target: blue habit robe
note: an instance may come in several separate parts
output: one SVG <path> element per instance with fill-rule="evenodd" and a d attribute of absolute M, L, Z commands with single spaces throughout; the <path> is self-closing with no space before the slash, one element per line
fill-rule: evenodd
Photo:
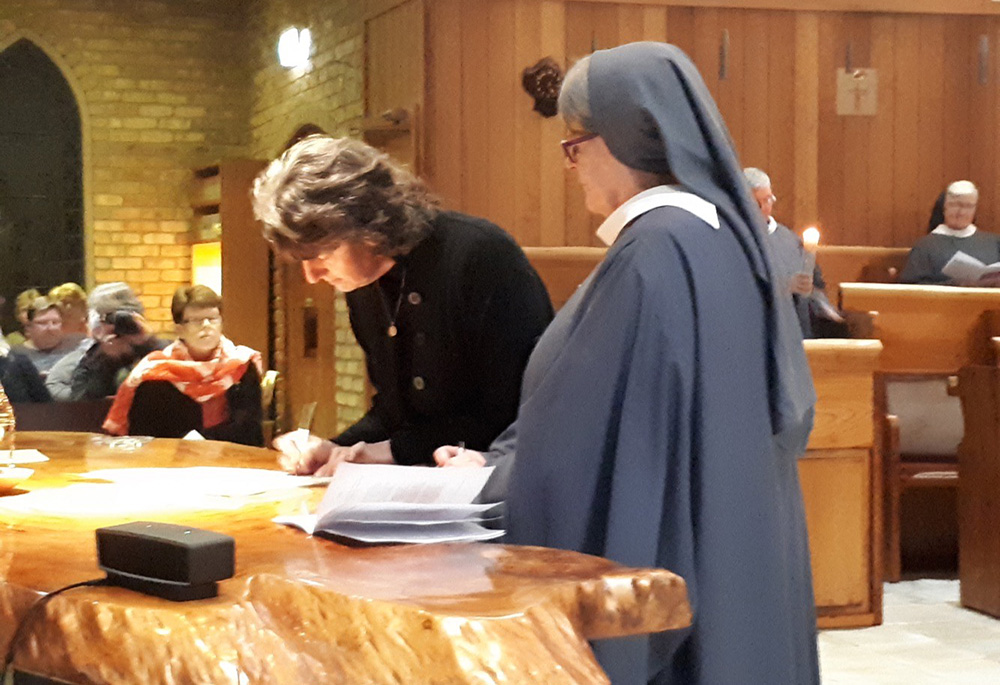
<path fill-rule="evenodd" d="M 694 615 L 693 626 L 684 630 L 595 643 L 595 654 L 615 684 L 645 683 L 774 685 L 818 682 L 815 619 L 806 528 L 796 463 L 811 426 L 811 412 L 798 424 L 772 436 L 765 294 L 753 273 L 743 248 L 724 218 L 719 231 L 682 209 L 662 206 L 637 218 L 618 238 L 603 261 L 559 313 L 537 345 L 526 368 L 518 420 L 494 445 L 500 483 L 509 476 L 507 542 L 570 549 L 608 558 L 631 567 L 664 567 L 685 578 Z"/>

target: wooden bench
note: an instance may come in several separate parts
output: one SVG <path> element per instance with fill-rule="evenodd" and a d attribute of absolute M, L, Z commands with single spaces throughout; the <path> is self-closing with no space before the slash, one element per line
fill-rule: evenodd
<path fill-rule="evenodd" d="M 572 295 L 578 287 L 601 261 L 606 253 L 606 249 L 597 247 L 525 247 L 524 251 L 533 266 L 539 274 L 549 293 L 554 308 L 557 312 Z"/>
<path fill-rule="evenodd" d="M 836 299 L 837 284 L 844 282 L 893 282 L 905 264 L 909 252 L 908 248 L 853 246 L 820 246 L 817 255 L 817 262 L 822 269 L 831 299 Z M 525 253 L 547 287 L 554 306 L 558 310 L 602 259 L 607 249 L 598 247 L 524 247 Z"/>
<path fill-rule="evenodd" d="M 909 248 L 865 246 L 820 245 L 817 252 L 816 261 L 822 270 L 827 286 L 828 295 L 833 299 L 837 292 L 837 287 L 840 283 L 853 282 L 895 283 L 905 264 L 909 253 Z"/>
<path fill-rule="evenodd" d="M 818 624 L 824 628 L 870 626 L 882 622 L 882 589 L 881 452 L 873 421 L 873 375 L 882 347 L 877 340 L 807 340 L 805 346 L 818 397 L 815 422 L 806 454 L 798 463 L 809 533 Z"/>
<path fill-rule="evenodd" d="M 996 356 L 992 338 L 997 333 L 1000 289 L 888 284 L 843 283 L 840 290 L 842 308 L 874 312 L 873 333 L 884 345 L 876 378 L 878 427 L 885 438 L 884 506 L 886 527 L 885 579 L 898 580 L 904 566 L 929 570 L 951 570 L 959 553 L 956 495 L 961 482 L 953 435 L 963 435 L 958 398 L 944 396 L 949 377 L 968 364 L 995 364 Z M 927 385 L 937 398 L 922 408 L 914 393 Z M 945 451 L 936 446 L 950 444 Z M 898 401 L 890 401 L 894 391 Z"/>

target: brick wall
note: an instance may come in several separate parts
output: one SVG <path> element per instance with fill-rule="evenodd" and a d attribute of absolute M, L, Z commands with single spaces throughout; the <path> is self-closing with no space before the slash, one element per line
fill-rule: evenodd
<path fill-rule="evenodd" d="M 130 283 L 144 300 L 149 317 L 160 330 L 168 327 L 170 297 L 177 286 L 189 282 L 190 268 L 188 180 L 192 169 L 221 159 L 247 156 L 250 142 L 249 121 L 251 83 L 244 13 L 246 2 L 240 0 L 3 0 L 0 4 L 0 50 L 21 37 L 34 41 L 62 69 L 78 100 L 83 128 L 88 285 L 120 280 Z"/>
<path fill-rule="evenodd" d="M 311 121 L 334 135 L 348 135 L 363 116 L 362 70 L 363 48 L 362 2 L 346 0 L 255 0 L 249 12 L 249 31 L 254 84 L 250 120 L 253 155 L 263 159 L 272 159 L 298 126 Z M 337 296 L 335 334 L 337 429 L 342 430 L 357 420 L 365 411 L 365 377 L 363 356 L 352 335 L 343 296 Z M 285 69 L 278 64 L 275 50 L 280 33 L 290 26 L 310 29 L 313 39 L 313 51 L 309 66 L 302 69 Z"/>

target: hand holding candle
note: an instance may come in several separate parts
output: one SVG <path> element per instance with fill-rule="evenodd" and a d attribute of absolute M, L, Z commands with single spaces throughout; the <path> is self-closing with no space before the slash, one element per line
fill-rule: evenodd
<path fill-rule="evenodd" d="M 804 252 L 802 273 L 809 274 L 811 277 L 815 268 L 816 253 L 820 237 L 819 229 L 812 226 L 807 228 L 803 232 L 802 237 Z"/>

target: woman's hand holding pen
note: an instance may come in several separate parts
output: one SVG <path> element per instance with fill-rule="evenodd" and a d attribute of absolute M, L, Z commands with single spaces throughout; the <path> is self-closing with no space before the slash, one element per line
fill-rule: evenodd
<path fill-rule="evenodd" d="M 278 462 L 282 469 L 297 475 L 332 476 L 339 464 L 344 461 L 375 464 L 393 464 L 393 460 L 389 440 L 373 443 L 359 442 L 351 446 L 340 446 L 311 434 L 304 429 L 300 429 L 285 434 L 275 439 L 272 445 L 280 452 Z"/>
<path fill-rule="evenodd" d="M 320 438 L 302 429 L 289 432 L 277 437 L 273 442 L 273 447 L 280 452 L 278 462 L 282 469 L 297 475 L 307 475 L 311 474 L 324 475 L 317 472 L 326 466 L 331 460 L 336 449 L 344 450 L 348 448 L 339 448 L 331 442 Z"/>
<path fill-rule="evenodd" d="M 445 467 L 481 467 L 486 465 L 486 459 L 482 453 L 474 450 L 466 449 L 464 445 L 456 446 L 441 446 L 435 450 L 433 456 L 438 466 Z"/>

